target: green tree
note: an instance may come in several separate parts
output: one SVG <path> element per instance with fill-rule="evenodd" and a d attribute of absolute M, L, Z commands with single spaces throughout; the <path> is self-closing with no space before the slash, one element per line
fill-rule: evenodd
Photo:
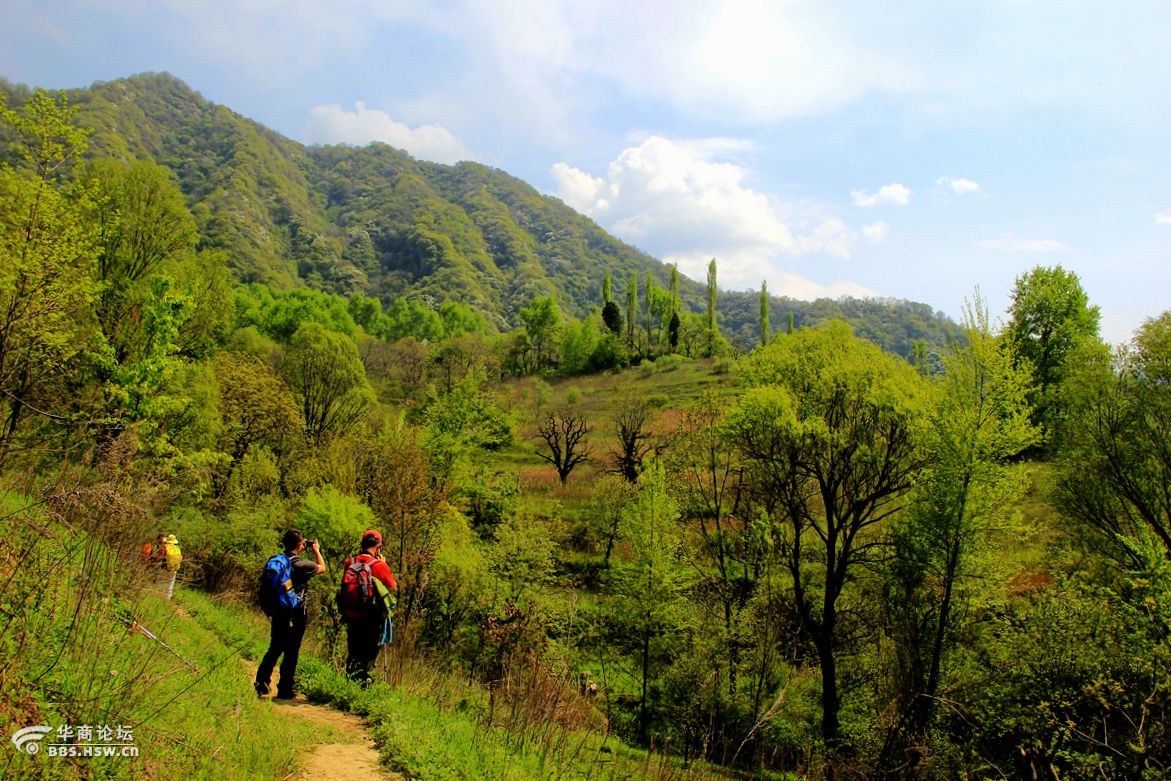
<path fill-rule="evenodd" d="M 1037 390 L 1033 404 L 1037 411 L 1035 420 L 1051 428 L 1057 424 L 1057 391 L 1064 376 L 1069 357 L 1078 347 L 1099 340 L 1099 308 L 1091 305 L 1076 274 L 1065 270 L 1059 265 L 1051 268 L 1037 267 L 1017 278 L 1012 292 L 1009 313 L 1008 333 L 1019 358 L 1028 361 L 1033 368 Z"/>
<path fill-rule="evenodd" d="M 817 652 L 821 672 L 822 734 L 832 763 L 841 743 L 838 659 L 843 631 L 856 632 L 860 627 L 842 624 L 849 616 L 839 612 L 839 601 L 849 584 L 880 559 L 881 523 L 899 511 L 922 460 L 917 428 L 924 403 L 923 381 L 912 367 L 854 336 L 844 323 L 835 322 L 819 330 L 806 329 L 750 354 L 740 368 L 747 388 L 729 419 L 730 433 L 745 459 L 746 482 L 758 512 L 774 523 L 774 543 L 790 574 L 793 601 L 800 622 Z"/>
<path fill-rule="evenodd" d="M 602 294 L 603 305 L 612 303 L 612 288 L 611 273 L 609 269 L 606 269 L 604 276 Z"/>
<path fill-rule="evenodd" d="M 439 308 L 439 314 L 443 327 L 443 333 L 446 338 L 455 338 L 465 335 L 477 335 L 485 333 L 486 326 L 483 315 L 463 303 L 455 301 L 444 301 Z"/>
<path fill-rule="evenodd" d="M 1079 352 L 1067 391 L 1068 416 L 1060 461 L 1062 474 L 1056 494 L 1064 514 L 1092 532 L 1102 551 L 1125 568 L 1141 569 L 1147 566 L 1143 540 L 1151 539 L 1163 548 L 1164 556 L 1171 560 L 1171 442 L 1166 434 L 1171 430 L 1171 310 L 1142 324 L 1130 344 L 1112 355 L 1100 346 Z"/>
<path fill-rule="evenodd" d="M 677 350 L 680 342 L 680 336 L 681 320 L 678 312 L 673 312 L 668 323 L 668 343 L 673 353 Z"/>
<path fill-rule="evenodd" d="M 738 615 L 744 605 L 744 586 L 758 568 L 749 561 L 748 529 L 736 513 L 742 469 L 736 450 L 723 430 L 725 402 L 709 393 L 684 411 L 670 456 L 671 473 L 675 478 L 682 519 L 698 532 L 703 562 L 713 570 L 702 594 L 714 596 L 720 630 L 721 660 L 726 661 L 726 673 L 721 676 L 726 682 L 729 695 L 735 695 L 741 643 L 735 632 Z"/>
<path fill-rule="evenodd" d="M 218 483 L 217 494 L 222 493 L 236 465 L 240 463 L 249 451 L 259 446 L 278 449 L 286 439 L 296 432 L 300 424 L 301 414 L 291 391 L 278 374 L 268 365 L 255 357 L 242 353 L 223 351 L 214 356 L 213 365 L 219 389 L 219 408 L 223 423 L 218 447 L 231 458 L 227 471 Z"/>
<path fill-rule="evenodd" d="M 172 279 L 177 292 L 186 302 L 185 319 L 180 323 L 176 343 L 179 355 L 187 359 L 200 360 L 207 358 L 225 343 L 234 323 L 233 290 L 235 283 L 228 268 L 226 254 L 218 250 L 205 250 L 179 258 L 178 262 L 186 265 L 186 274 L 180 269 L 169 269 L 164 273 Z"/>
<path fill-rule="evenodd" d="M 665 669 L 680 651 L 677 635 L 684 623 L 681 614 L 685 606 L 683 598 L 688 581 L 683 554 L 682 537 L 677 522 L 678 512 L 667 485 L 667 480 L 662 466 L 656 462 L 641 481 L 635 501 L 628 506 L 622 517 L 621 534 L 630 551 L 613 574 L 617 616 L 633 653 L 639 687 L 638 738 L 643 744 L 647 741 L 651 718 L 649 693 L 652 680 L 659 670 Z"/>
<path fill-rule="evenodd" d="M 759 314 L 759 318 L 758 322 L 760 335 L 760 343 L 762 346 L 767 344 L 771 336 L 770 315 L 770 304 L 767 287 L 767 281 L 762 281 L 760 296 Z"/>
<path fill-rule="evenodd" d="M 898 718 L 883 749 L 883 764 L 889 767 L 905 764 L 909 749 L 925 741 L 939 698 L 946 658 L 957 639 L 967 597 L 966 584 L 992 573 L 980 554 L 994 548 L 997 530 L 1008 536 L 1005 528 L 1027 486 L 1023 466 L 1012 459 L 1040 439 L 1040 432 L 1030 421 L 1029 370 L 1017 366 L 1011 349 L 993 334 L 984 302 L 978 298 L 965 311 L 963 326 L 967 344 L 955 345 L 937 382 L 937 396 L 925 437 L 930 460 L 918 480 L 919 488 L 905 515 L 896 521 L 893 535 L 894 553 L 886 602 L 896 639 Z"/>
<path fill-rule="evenodd" d="M 551 580 L 554 574 L 556 546 L 547 526 L 538 519 L 518 517 L 514 514 L 507 517 L 496 530 L 494 542 L 487 551 L 490 572 L 495 576 L 501 588 L 500 600 L 506 605 L 520 605 L 533 600 L 537 592 Z"/>
<path fill-rule="evenodd" d="M 357 440 L 352 453 L 358 493 L 383 522 L 384 552 L 399 583 L 399 609 L 395 616 L 403 628 L 417 616 L 426 587 L 428 570 L 439 544 L 438 534 L 444 495 L 441 483 L 435 479 L 428 455 L 420 444 L 419 431 L 406 425 L 401 419 L 389 422 L 374 435 Z"/>
<path fill-rule="evenodd" d="M 332 485 L 310 487 L 303 499 L 294 520 L 296 527 L 309 539 L 319 540 L 324 559 L 338 562 L 355 551 L 365 530 L 379 525 L 373 511 L 358 498 L 347 494 Z"/>
<path fill-rule="evenodd" d="M 669 287 L 669 315 L 677 315 L 680 310 L 682 305 L 680 291 L 680 278 L 677 264 L 671 264 L 671 269 Z"/>
<path fill-rule="evenodd" d="M 716 261 L 714 257 L 709 263 L 707 273 L 707 279 L 706 298 L 707 302 L 706 317 L 706 325 L 708 337 L 708 356 L 714 356 L 717 324 L 716 317 L 716 305 L 718 294 Z"/>
<path fill-rule="evenodd" d="M 603 321 L 610 333 L 616 336 L 621 336 L 622 330 L 622 314 L 617 304 L 612 300 L 606 302 L 602 310 L 602 315 Z"/>
<path fill-rule="evenodd" d="M 87 132 L 73 126 L 74 113 L 63 95 L 57 100 L 39 89 L 30 96 L 20 112 L 8 107 L 0 94 L 0 130 L 12 133 L 16 140 L 12 148 L 30 171 L 18 171 L 6 164 L 0 165 L 0 466 L 4 463 L 22 419 L 30 413 L 47 421 L 66 422 L 57 414 L 71 395 L 64 386 L 77 360 L 93 347 L 92 340 L 97 329 L 94 308 L 99 290 L 95 257 L 98 235 L 87 215 L 91 205 L 85 188 L 61 181 L 67 167 L 85 151 Z"/>
<path fill-rule="evenodd" d="M 592 359 L 603 338 L 601 326 L 596 315 L 590 316 L 566 327 L 561 346 L 561 356 L 557 372 L 563 376 L 571 376 L 592 370 Z"/>
<path fill-rule="evenodd" d="M 635 345 L 637 318 L 638 288 L 638 281 L 637 272 L 632 272 L 627 286 L 626 299 L 626 325 L 628 346 L 633 352 Z"/>
<path fill-rule="evenodd" d="M 131 285 L 155 273 L 169 260 L 192 251 L 198 238 L 196 224 L 186 207 L 183 196 L 166 168 L 147 161 L 137 161 L 129 164 L 107 159 L 92 162 L 86 176 L 102 194 L 96 216 L 101 227 L 101 250 L 98 261 L 99 274 L 105 285 L 103 296 L 104 318 L 120 316 L 115 300 Z"/>
<path fill-rule="evenodd" d="M 644 325 L 646 332 L 648 349 L 655 343 L 654 330 L 656 307 L 656 301 L 659 297 L 660 292 L 654 281 L 649 267 L 644 274 L 644 299 L 643 303 Z"/>
<path fill-rule="evenodd" d="M 281 372 L 299 398 L 306 436 L 312 442 L 320 444 L 332 437 L 348 432 L 365 416 L 372 403 L 372 396 L 355 343 L 344 335 L 332 332 L 315 322 L 306 322 L 292 336 Z"/>
<path fill-rule="evenodd" d="M 562 316 L 554 295 L 534 299 L 530 305 L 520 310 L 519 317 L 524 324 L 530 340 L 535 359 L 535 366 L 538 371 L 554 363 L 554 349 L 562 322 Z"/>
<path fill-rule="evenodd" d="M 412 335 L 421 340 L 436 342 L 442 339 L 445 333 L 443 321 L 439 313 L 423 301 L 401 297 L 395 300 L 386 312 L 385 329 L 377 335 L 392 342 Z"/>

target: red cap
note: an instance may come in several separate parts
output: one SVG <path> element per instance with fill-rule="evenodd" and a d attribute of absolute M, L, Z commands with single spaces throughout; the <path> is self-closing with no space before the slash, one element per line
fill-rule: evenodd
<path fill-rule="evenodd" d="M 382 544 L 382 536 L 379 531 L 372 529 L 368 529 L 363 534 L 361 543 L 361 547 L 364 549 L 372 547 Z"/>

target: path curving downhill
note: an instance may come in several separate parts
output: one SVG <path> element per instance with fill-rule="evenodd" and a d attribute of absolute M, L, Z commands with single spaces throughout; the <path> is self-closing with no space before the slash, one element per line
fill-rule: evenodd
<path fill-rule="evenodd" d="M 293 779 L 313 779 L 317 781 L 351 781 L 356 778 L 389 781 L 404 781 L 401 775 L 391 773 L 379 764 L 379 754 L 363 720 L 355 715 L 342 712 L 329 707 L 298 700 L 289 701 L 273 700 L 273 707 L 300 721 L 310 721 L 319 725 L 332 727 L 335 733 L 341 733 L 343 742 L 321 743 L 302 756 L 298 770 L 286 778 Z"/>
<path fill-rule="evenodd" d="M 311 779 L 315 781 L 352 781 L 356 778 L 372 781 L 406 781 L 402 775 L 390 772 L 379 763 L 379 755 L 366 724 L 360 717 L 330 707 L 309 702 L 299 695 L 297 699 L 291 700 L 268 699 L 275 711 L 300 723 L 307 721 L 330 728 L 329 734 L 342 736 L 338 741 L 321 743 L 298 755 L 298 769 L 289 775 L 285 779 Z M 244 666 L 249 676 L 249 686 L 255 675 L 256 665 L 245 661 Z"/>

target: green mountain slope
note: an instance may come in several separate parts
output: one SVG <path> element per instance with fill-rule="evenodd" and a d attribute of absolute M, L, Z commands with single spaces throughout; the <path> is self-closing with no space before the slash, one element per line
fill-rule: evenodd
<path fill-rule="evenodd" d="M 359 293 L 380 298 L 385 306 L 405 295 L 436 306 L 448 300 L 464 302 L 501 331 L 517 326 L 517 312 L 535 297 L 555 294 L 563 311 L 579 319 L 601 304 L 602 279 L 608 270 L 619 295 L 633 273 L 641 280 L 649 268 L 658 285 L 668 286 L 671 271 L 667 265 L 609 235 L 594 222 L 508 173 L 471 162 L 448 166 L 421 161 L 387 145 L 306 147 L 203 97 L 175 77 L 165 73 L 138 75 L 68 92 L 71 103 L 79 108 L 78 123 L 93 128 L 91 155 L 150 159 L 172 170 L 199 225 L 201 247 L 225 249 L 238 279 L 286 289 L 302 285 L 344 295 Z M 804 301 L 773 297 L 773 329 L 783 329 L 791 312 L 797 326 L 816 324 L 832 316 L 847 320 L 861 334 L 906 357 L 917 339 L 934 348 L 956 334 L 954 324 L 925 305 L 899 301 Z M 721 328 L 733 344 L 747 350 L 758 342 L 758 295 L 722 292 L 718 305 Z M 684 306 L 696 313 L 705 309 L 705 285 L 683 276 L 679 287 Z M 18 101 L 28 89 L 0 83 Z"/>

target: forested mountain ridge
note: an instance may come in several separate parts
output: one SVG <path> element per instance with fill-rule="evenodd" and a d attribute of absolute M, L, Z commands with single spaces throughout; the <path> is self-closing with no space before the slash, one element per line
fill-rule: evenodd
<path fill-rule="evenodd" d="M 609 271 L 618 290 L 635 274 L 641 279 L 649 271 L 658 285 L 667 285 L 670 267 L 613 237 L 588 218 L 505 172 L 469 161 L 450 166 L 421 161 L 387 145 L 306 147 L 209 100 L 169 73 L 138 75 L 68 91 L 69 100 L 78 110 L 78 124 L 92 129 L 91 156 L 151 160 L 171 170 L 198 225 L 201 248 L 223 249 L 238 280 L 288 289 L 303 285 L 347 296 L 358 293 L 380 299 L 385 307 L 404 295 L 436 307 L 444 301 L 461 302 L 480 314 L 498 331 L 516 327 L 518 310 L 537 297 L 555 294 L 562 310 L 578 319 L 600 305 L 603 276 Z M 957 333 L 952 321 L 927 306 L 903 301 L 804 301 L 774 297 L 774 328 L 783 328 L 791 312 L 795 327 L 818 324 L 832 317 L 846 320 L 860 333 L 896 353 L 909 357 L 914 341 L 941 346 Z M 756 293 L 723 292 L 717 304 L 721 328 L 732 343 L 747 350 L 759 340 Z M 679 293 L 685 308 L 697 313 L 704 309 L 704 285 L 681 276 Z M 13 103 L 20 103 L 28 88 L 0 81 Z"/>

